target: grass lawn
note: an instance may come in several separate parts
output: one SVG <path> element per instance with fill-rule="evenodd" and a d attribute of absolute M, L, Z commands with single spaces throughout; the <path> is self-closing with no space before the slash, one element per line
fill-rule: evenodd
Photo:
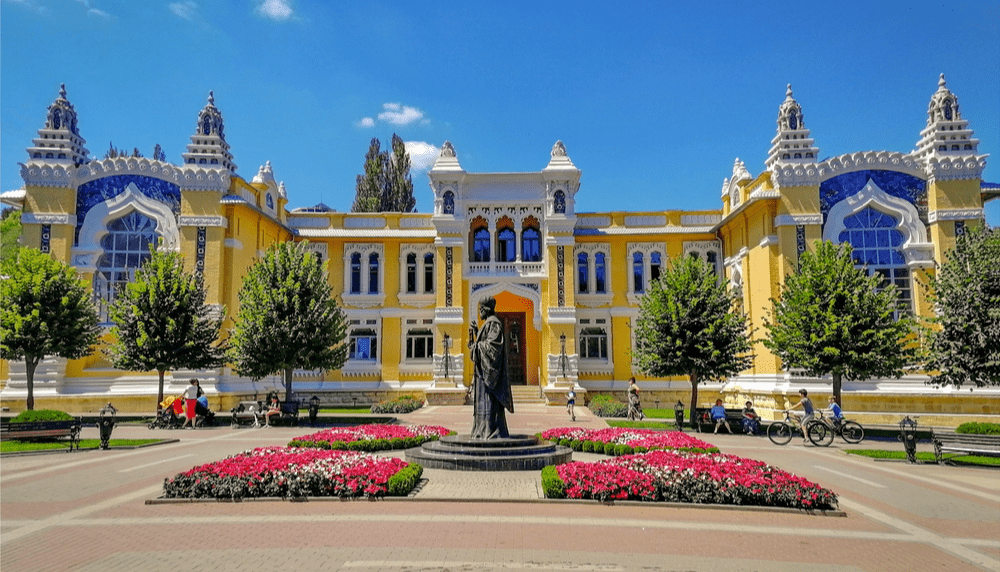
<path fill-rule="evenodd" d="M 883 459 L 903 460 L 907 459 L 905 451 L 891 451 L 871 449 L 854 449 L 845 451 L 849 454 L 863 456 L 878 459 Z M 1000 467 L 1000 458 L 985 457 L 970 455 L 965 456 L 949 457 L 947 460 L 962 464 L 967 464 L 987 466 L 996 466 Z M 934 454 L 930 452 L 918 452 L 916 455 L 917 460 L 921 462 L 936 462 Z"/>
<path fill-rule="evenodd" d="M 321 408 L 319 411 L 320 414 L 348 414 L 371 413 L 371 406 L 349 406 L 348 407 L 330 408 Z M 306 408 L 306 414 L 308 411 Z"/>
<path fill-rule="evenodd" d="M 674 430 L 675 426 L 672 421 L 668 423 L 664 421 L 623 421 L 609 420 L 605 422 L 611 427 L 635 429 L 665 429 Z"/>
<path fill-rule="evenodd" d="M 65 441 L 22 441 L 13 440 L 0 443 L 0 454 L 18 452 L 51 450 L 68 449 L 69 443 Z M 110 447 L 132 447 L 167 441 L 164 439 L 112 439 L 108 442 Z M 80 442 L 80 449 L 97 449 L 100 445 L 100 439 L 82 439 Z"/>

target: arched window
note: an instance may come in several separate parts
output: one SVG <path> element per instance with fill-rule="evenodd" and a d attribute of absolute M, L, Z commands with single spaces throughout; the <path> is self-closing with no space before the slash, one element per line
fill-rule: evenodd
<path fill-rule="evenodd" d="M 272 195 L 269 192 L 266 196 L 266 205 L 268 209 L 274 209 L 274 203 Z"/>
<path fill-rule="evenodd" d="M 497 259 L 498 262 L 511 262 L 516 260 L 516 235 L 513 229 L 509 228 L 504 228 L 498 232 L 497 237 L 498 254 Z"/>
<path fill-rule="evenodd" d="M 945 99 L 943 103 L 944 107 L 943 107 L 945 119 L 949 121 L 952 120 L 952 108 L 950 99 Z"/>
<path fill-rule="evenodd" d="M 417 293 L 417 257 L 415 253 L 408 253 L 406 260 L 406 293 Z"/>
<path fill-rule="evenodd" d="M 578 253 L 578 259 L 577 263 L 578 269 L 577 279 L 578 289 L 577 291 L 581 293 L 589 293 L 589 287 L 588 281 L 589 277 L 589 255 L 585 252 Z"/>
<path fill-rule="evenodd" d="M 134 211 L 124 217 L 111 221 L 107 226 L 109 233 L 102 238 L 101 243 L 104 253 L 98 260 L 93 282 L 94 299 L 99 311 L 100 320 L 104 323 L 110 322 L 107 311 L 119 291 L 134 278 L 135 272 L 150 256 L 150 244 L 157 244 L 156 222 L 138 211 Z"/>
<path fill-rule="evenodd" d="M 541 261 L 540 236 L 540 232 L 537 228 L 529 227 L 522 230 L 522 261 L 531 262 L 536 262 Z"/>
<path fill-rule="evenodd" d="M 473 232 L 473 246 L 472 253 L 474 262 L 490 262 L 490 232 L 485 228 L 479 228 Z"/>
<path fill-rule="evenodd" d="M 61 116 L 58 110 L 53 113 L 52 119 L 53 129 L 60 130 L 61 122 Z"/>
<path fill-rule="evenodd" d="M 369 279 L 368 288 L 368 294 L 377 294 L 379 291 L 379 257 L 377 253 L 373 253 L 369 255 L 368 266 Z"/>
<path fill-rule="evenodd" d="M 429 293 L 434 292 L 434 262 L 435 256 L 431 253 L 424 254 L 424 263 L 423 267 L 424 273 L 424 292 Z"/>
<path fill-rule="evenodd" d="M 606 293 L 606 255 L 602 252 L 595 253 L 595 293 Z"/>
<path fill-rule="evenodd" d="M 879 211 L 870 206 L 855 214 L 844 218 L 845 230 L 840 233 L 839 241 L 851 243 L 856 266 L 865 268 L 870 275 L 879 274 L 883 280 L 880 289 L 892 284 L 896 284 L 898 295 L 898 307 L 896 317 L 905 312 L 910 312 L 912 308 L 912 293 L 910 272 L 900 248 L 905 240 L 903 233 L 898 230 L 899 221 L 894 217 Z"/>
<path fill-rule="evenodd" d="M 361 294 L 361 253 L 353 253 L 351 256 L 351 283 L 350 294 Z"/>
<path fill-rule="evenodd" d="M 644 285 L 644 266 L 643 255 L 640 251 L 633 254 L 633 292 L 638 293 L 644 293 L 645 290 Z"/>
<path fill-rule="evenodd" d="M 797 116 L 794 112 L 789 115 L 789 129 L 794 130 L 798 128 L 798 120 Z"/>
<path fill-rule="evenodd" d="M 202 128 L 203 135 L 209 135 L 211 131 L 211 126 L 210 121 L 208 117 L 205 117 L 203 121 Z"/>
<path fill-rule="evenodd" d="M 650 258 L 650 280 L 655 281 L 659 280 L 661 271 L 661 254 L 658 252 L 652 252 Z"/>
<path fill-rule="evenodd" d="M 566 204 L 565 193 L 561 190 L 555 191 L 554 198 L 553 209 L 555 214 L 565 214 L 566 210 Z"/>
<path fill-rule="evenodd" d="M 443 214 L 454 214 L 455 210 L 455 206 L 454 193 L 450 191 L 444 192 L 443 205 Z"/>

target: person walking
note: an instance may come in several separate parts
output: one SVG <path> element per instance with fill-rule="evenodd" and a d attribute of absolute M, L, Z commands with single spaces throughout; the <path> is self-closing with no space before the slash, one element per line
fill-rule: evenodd
<path fill-rule="evenodd" d="M 575 409 L 574 411 L 576 395 L 575 391 L 571 388 L 567 394 L 567 407 L 566 409 L 572 421 L 576 421 L 575 414 Z"/>
<path fill-rule="evenodd" d="M 191 429 L 195 429 L 196 422 L 195 424 L 197 401 L 199 388 L 197 379 L 191 379 L 189 386 L 185 389 L 184 394 L 186 410 L 186 418 L 181 427 L 182 429 L 186 427 L 190 424 Z"/>
<path fill-rule="evenodd" d="M 639 391 L 634 376 L 630 378 L 628 390 L 628 419 L 633 420 L 640 420 L 644 419 L 644 415 L 642 411 L 641 404 L 639 397 Z"/>

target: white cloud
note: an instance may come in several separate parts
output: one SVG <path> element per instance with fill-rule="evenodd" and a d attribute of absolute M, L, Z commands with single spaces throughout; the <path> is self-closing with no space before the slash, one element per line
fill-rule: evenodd
<path fill-rule="evenodd" d="M 378 115 L 378 119 L 395 125 L 402 126 L 408 125 L 424 118 L 424 113 L 418 109 L 413 107 L 403 105 L 399 103 L 383 103 L 384 111 Z M 427 123 L 426 120 L 421 123 Z"/>
<path fill-rule="evenodd" d="M 374 127 L 375 123 L 374 119 L 370 117 L 365 117 L 356 123 L 357 126 L 363 128 L 369 128 Z"/>
<path fill-rule="evenodd" d="M 440 149 L 432 144 L 420 141 L 408 141 L 404 142 L 405 148 L 410 157 L 411 165 L 411 172 L 425 172 L 430 170 L 440 153 Z"/>
<path fill-rule="evenodd" d="M 170 11 L 175 15 L 184 19 L 192 20 L 197 16 L 198 6 L 194 1 L 189 0 L 182 2 L 177 2 L 169 4 Z"/>
<path fill-rule="evenodd" d="M 46 16 L 52 13 L 48 7 L 40 5 L 35 0 L 10 0 L 15 4 L 19 5 L 30 11 L 42 16 Z"/>
<path fill-rule="evenodd" d="M 291 5 L 291 0 L 263 0 L 256 10 L 257 14 L 276 21 L 285 21 L 292 17 L 293 11 Z"/>
<path fill-rule="evenodd" d="M 111 15 L 105 12 L 95 8 L 89 8 L 87 14 L 89 16 L 96 16 L 101 18 L 105 18 L 107 19 L 112 17 Z"/>

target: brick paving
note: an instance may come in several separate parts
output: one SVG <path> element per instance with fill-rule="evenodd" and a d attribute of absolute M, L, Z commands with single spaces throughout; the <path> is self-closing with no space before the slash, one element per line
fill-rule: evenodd
<path fill-rule="evenodd" d="M 699 508 L 679 508 L 632 503 L 556 502 L 542 500 L 538 472 L 472 473 L 427 469 L 425 482 L 412 499 L 365 501 L 144 504 L 160 494 L 164 477 L 254 446 L 283 444 L 305 431 L 301 428 L 231 429 L 227 426 L 189 431 L 150 431 L 141 426 L 119 426 L 115 438 L 169 437 L 181 439 L 178 443 L 134 450 L 90 451 L 4 458 L 0 467 L 0 567 L 4 572 L 80 570 L 108 571 L 161 570 L 424 570 L 515 571 L 519 570 L 848 571 L 1000 570 L 1000 470 L 881 462 L 844 455 L 845 443 L 822 449 L 795 443 L 779 448 L 763 438 L 722 435 L 700 436 L 728 453 L 760 459 L 810 479 L 838 492 L 846 517 Z M 535 433 L 549 427 L 572 425 L 562 408 L 525 405 L 509 418 L 512 432 Z M 403 423 L 443 425 L 459 432 L 469 432 L 471 408 L 438 406 L 404 416 Z M 580 407 L 575 425 L 598 428 L 606 424 Z M 899 443 L 866 442 L 857 447 L 899 449 Z M 604 456 L 574 453 L 574 460 L 595 460 Z M 96 427 L 84 428 L 84 437 L 96 437 Z"/>

